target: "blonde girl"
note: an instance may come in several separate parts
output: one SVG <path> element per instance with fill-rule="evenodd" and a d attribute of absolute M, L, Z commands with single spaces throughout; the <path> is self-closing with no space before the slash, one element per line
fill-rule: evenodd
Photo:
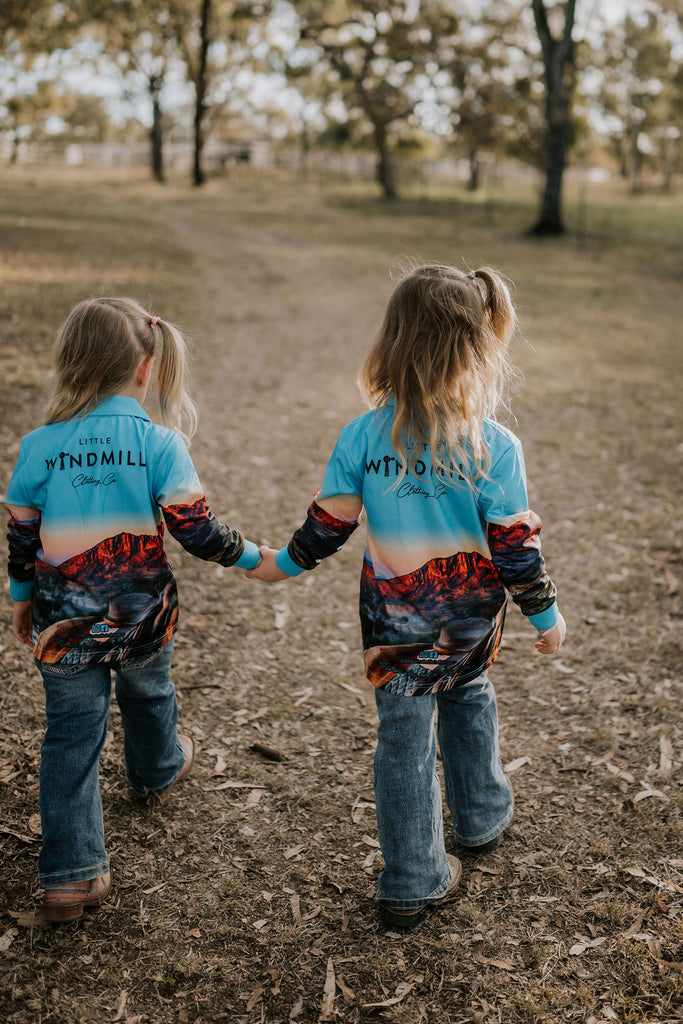
<path fill-rule="evenodd" d="M 467 274 L 448 266 L 425 264 L 405 276 L 391 296 L 382 326 L 361 373 L 361 387 L 372 410 L 343 428 L 305 523 L 279 553 L 264 547 L 262 564 L 247 575 L 274 582 L 310 569 L 341 546 L 356 528 L 365 509 L 368 537 L 361 578 L 360 611 L 366 675 L 374 685 L 379 721 L 374 777 L 378 833 L 385 864 L 376 894 L 385 919 L 391 926 L 410 927 L 422 921 L 429 907 L 448 899 L 459 882 L 462 864 L 444 848 L 441 790 L 436 773 L 435 709 L 448 804 L 459 845 L 481 854 L 496 849 L 513 814 L 512 794 L 501 768 L 495 693 L 486 673 L 499 651 L 508 592 L 540 634 L 534 646 L 542 653 L 551 654 L 563 643 L 565 628 L 541 554 L 539 517 L 528 508 L 523 457 L 519 440 L 494 419 L 508 376 L 507 348 L 515 326 L 515 312 L 503 277 L 486 267 Z"/>
<path fill-rule="evenodd" d="M 42 834 L 39 873 L 45 892 L 42 914 L 50 921 L 68 920 L 106 899 L 111 882 L 104 836 L 98 765 L 106 734 L 112 670 L 123 724 L 126 770 L 134 795 L 164 801 L 173 785 L 190 770 L 195 752 L 191 738 L 178 735 L 176 696 L 169 674 L 178 612 L 177 584 L 163 548 L 163 522 L 183 547 L 200 558 L 250 569 L 260 561 L 256 546 L 215 518 L 208 505 L 185 443 L 196 427 L 196 413 L 185 387 L 186 348 L 181 332 L 128 297 L 84 300 L 74 308 L 58 334 L 54 348 L 55 382 L 45 424 L 22 438 L 19 455 L 5 498 L 9 511 L 9 569 L 15 636 L 32 649 L 45 686 L 47 729 L 41 750 L 40 795 Z M 153 424 L 143 408 L 155 363 L 162 425 Z"/>

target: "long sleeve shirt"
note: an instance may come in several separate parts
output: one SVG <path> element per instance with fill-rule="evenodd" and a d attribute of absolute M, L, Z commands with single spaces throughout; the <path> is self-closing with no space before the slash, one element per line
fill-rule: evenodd
<path fill-rule="evenodd" d="M 358 524 L 333 517 L 317 503 L 342 494 L 360 497 L 366 518 L 368 539 L 361 576 L 360 612 L 366 672 L 373 685 L 408 696 L 444 691 L 478 677 L 498 655 L 508 592 L 536 629 L 550 628 L 558 619 L 555 586 L 545 570 L 540 543 L 541 520 L 528 506 L 524 461 L 520 442 L 510 431 L 490 419 L 483 424 L 484 441 L 490 454 L 490 467 L 484 475 L 476 475 L 472 461 L 467 466 L 450 464 L 447 471 L 434 467 L 426 444 L 411 470 L 401 478 L 401 462 L 390 441 L 394 404 L 358 417 L 343 428 L 329 462 L 320 492 L 310 507 L 306 521 L 276 557 L 279 568 L 291 576 L 312 568 L 344 543 Z"/>
<path fill-rule="evenodd" d="M 259 560 L 258 549 L 239 532 L 219 521 L 208 506 L 197 473 L 182 438 L 174 430 L 154 424 L 134 398 L 115 396 L 101 403 L 85 417 L 44 425 L 22 438 L 19 457 L 4 498 L 10 512 L 8 532 L 10 591 L 13 600 L 32 600 L 34 654 L 40 661 L 65 667 L 151 656 L 175 634 L 178 612 L 177 584 L 163 547 L 164 523 L 181 545 L 194 555 L 227 566 L 253 567 Z"/>

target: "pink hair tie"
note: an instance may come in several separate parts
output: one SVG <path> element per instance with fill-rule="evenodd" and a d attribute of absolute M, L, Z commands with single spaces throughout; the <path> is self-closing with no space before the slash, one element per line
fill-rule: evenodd
<path fill-rule="evenodd" d="M 152 316 L 150 321 L 151 325 L 151 326 L 155 326 L 159 323 L 159 318 L 156 316 Z"/>

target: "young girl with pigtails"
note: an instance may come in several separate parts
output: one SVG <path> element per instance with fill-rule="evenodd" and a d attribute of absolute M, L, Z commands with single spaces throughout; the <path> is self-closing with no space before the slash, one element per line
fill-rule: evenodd
<path fill-rule="evenodd" d="M 499 273 L 486 267 L 467 273 L 442 265 L 424 265 L 407 274 L 392 294 L 379 335 L 363 366 L 360 383 L 371 410 L 343 428 L 304 524 L 280 552 L 262 547 L 262 563 L 246 575 L 272 582 L 299 575 L 339 549 L 357 527 L 364 508 L 368 535 L 360 586 L 360 613 L 366 674 L 374 686 L 379 719 L 374 781 L 378 834 L 385 865 L 379 877 L 377 900 L 388 925 L 414 927 L 433 906 L 451 898 L 462 873 L 459 859 L 445 851 L 440 784 L 435 770 L 437 736 L 442 758 L 447 802 L 458 844 L 478 854 L 496 850 L 513 813 L 513 797 L 500 763 L 496 697 L 486 671 L 499 653 L 508 592 L 538 632 L 536 650 L 552 655 L 564 642 L 565 623 L 557 608 L 555 585 L 546 573 L 539 540 L 541 521 L 528 505 L 523 454 L 518 438 L 494 419 L 509 372 L 506 352 L 517 321 L 508 289 Z"/>
<path fill-rule="evenodd" d="M 52 922 L 75 918 L 108 897 L 111 881 L 104 836 L 98 766 L 107 731 L 112 669 L 123 726 L 126 771 L 135 796 L 164 802 L 175 783 L 189 772 L 195 754 L 192 739 L 177 733 L 178 712 L 170 668 L 178 611 L 177 585 L 163 548 L 163 523 L 186 550 L 202 559 L 249 568 L 259 564 L 258 548 L 212 515 L 186 445 L 196 426 L 196 412 L 185 388 L 186 346 L 180 331 L 127 297 L 84 300 L 73 309 L 57 336 L 54 350 L 56 378 L 45 424 L 24 437 L 5 498 L 9 511 L 9 569 L 15 636 L 32 649 L 44 683 L 47 729 L 41 749 L 40 798 L 42 833 L 39 873 L 45 894 L 41 915 Z M 143 407 L 155 362 L 162 426 L 152 423 Z"/>

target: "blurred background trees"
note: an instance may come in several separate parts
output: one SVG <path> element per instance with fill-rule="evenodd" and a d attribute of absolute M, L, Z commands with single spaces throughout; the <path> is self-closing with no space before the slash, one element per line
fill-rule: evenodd
<path fill-rule="evenodd" d="M 150 171 L 160 183 L 166 178 L 165 145 L 170 138 L 191 147 L 191 181 L 200 186 L 206 179 L 206 146 L 222 151 L 226 161 L 247 155 L 256 143 L 297 152 L 303 169 L 314 152 L 373 154 L 381 195 L 392 201 L 400 192 L 400 168 L 407 158 L 447 157 L 467 164 L 467 188 L 477 191 L 492 168 L 511 161 L 538 169 L 542 184 L 536 233 L 562 233 L 562 184 L 566 166 L 588 165 L 625 176 L 634 194 L 653 181 L 669 189 L 679 168 L 681 119 L 683 107 L 681 0 L 623 0 L 621 16 L 602 17 L 603 5 L 581 0 L 291 0 L 0 0 L 0 136 L 6 160 L 17 159 L 23 145 L 138 140 L 148 134 Z"/>

